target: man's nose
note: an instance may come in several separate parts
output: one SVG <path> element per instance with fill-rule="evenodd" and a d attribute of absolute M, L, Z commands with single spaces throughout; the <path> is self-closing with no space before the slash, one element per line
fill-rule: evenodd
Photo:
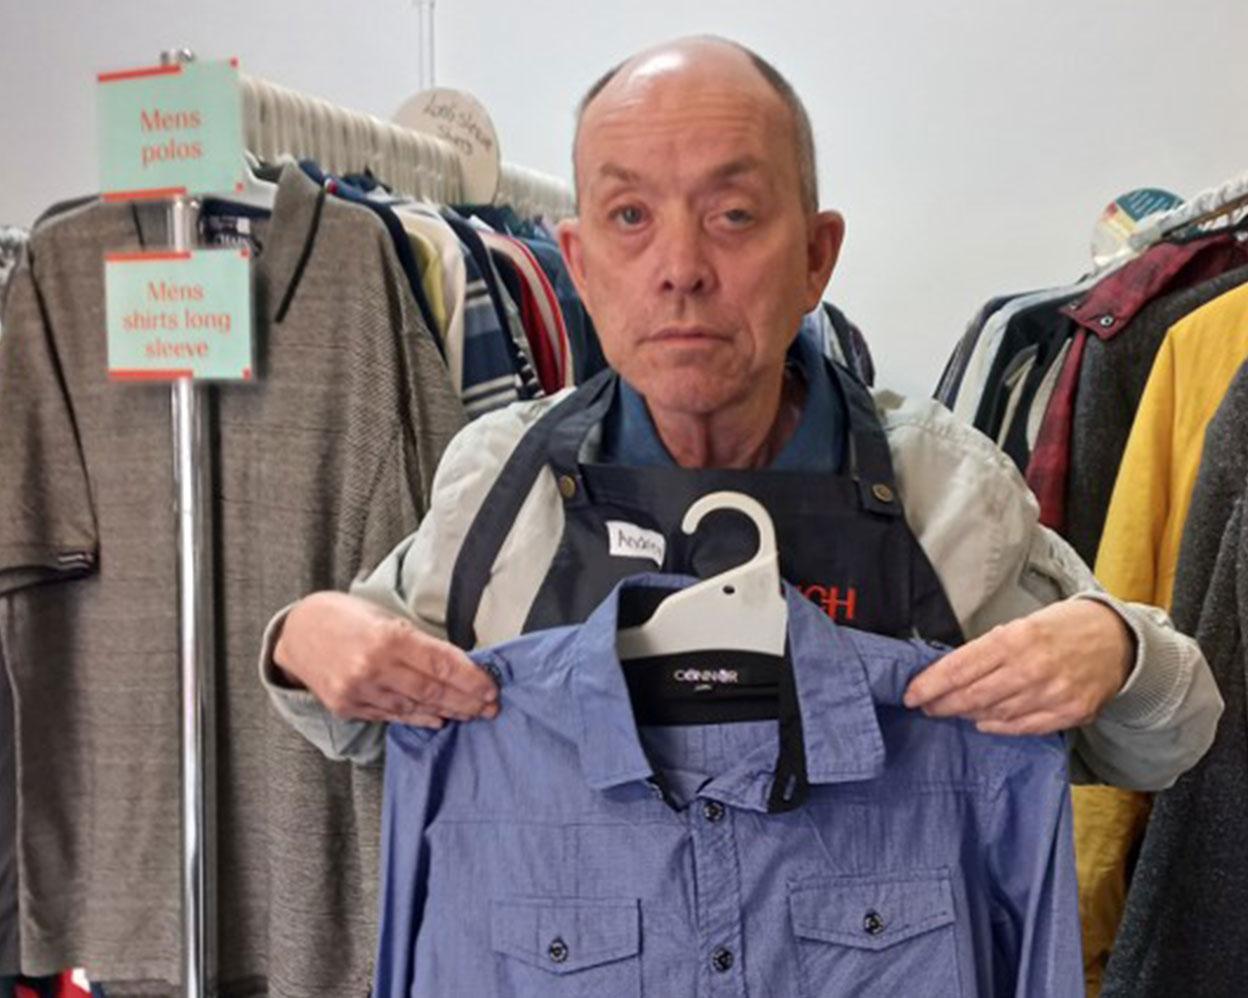
<path fill-rule="evenodd" d="M 714 272 L 707 254 L 700 225 L 695 220 L 683 220 L 672 223 L 662 235 L 663 251 L 660 275 L 660 284 L 662 292 L 686 295 L 704 294 L 712 289 L 714 282 Z"/>

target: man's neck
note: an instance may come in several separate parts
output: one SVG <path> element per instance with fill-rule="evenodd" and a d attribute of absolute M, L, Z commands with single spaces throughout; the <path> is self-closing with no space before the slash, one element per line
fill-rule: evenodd
<path fill-rule="evenodd" d="M 801 378 L 786 369 L 778 380 L 765 391 L 754 393 L 750 398 L 707 415 L 661 410 L 646 402 L 660 440 L 679 467 L 691 468 L 758 469 L 769 466 L 792 437 L 800 422 L 807 389 Z"/>

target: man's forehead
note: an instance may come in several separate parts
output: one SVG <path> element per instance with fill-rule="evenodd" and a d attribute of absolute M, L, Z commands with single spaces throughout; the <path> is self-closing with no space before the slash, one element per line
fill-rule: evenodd
<path fill-rule="evenodd" d="M 698 179 L 706 183 L 728 183 L 739 178 L 748 178 L 754 175 L 763 175 L 770 169 L 770 165 L 760 157 L 746 153 L 725 158 L 710 158 L 698 169 Z M 613 159 L 603 159 L 592 167 L 593 179 L 603 181 L 615 181 L 628 185 L 642 185 L 655 175 L 667 175 L 670 171 L 658 164 L 648 163 L 644 157 L 639 157 L 635 163 L 628 163 Z"/>
<path fill-rule="evenodd" d="M 717 160 L 713 167 L 733 168 L 734 173 L 761 166 L 768 150 L 781 136 L 783 118 L 777 116 L 766 95 L 726 86 L 708 86 L 683 90 L 667 85 L 646 88 L 596 104 L 584 119 L 578 137 L 581 166 L 592 174 L 609 163 L 630 171 L 645 165 L 646 157 L 663 156 L 670 149 L 679 147 L 686 151 L 698 151 L 700 160 Z"/>

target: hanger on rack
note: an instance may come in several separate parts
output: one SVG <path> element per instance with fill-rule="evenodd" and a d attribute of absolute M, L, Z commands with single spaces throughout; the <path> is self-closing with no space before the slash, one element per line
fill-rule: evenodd
<path fill-rule="evenodd" d="M 638 626 L 619 630 L 615 642 L 621 661 L 717 649 L 781 656 L 784 652 L 787 630 L 787 607 L 781 590 L 774 525 L 766 511 L 756 500 L 737 492 L 721 491 L 701 497 L 686 512 L 681 529 L 687 534 L 694 533 L 705 516 L 715 510 L 734 510 L 751 518 L 759 533 L 759 549 L 747 562 L 666 597 L 649 620 Z"/>
<path fill-rule="evenodd" d="M 1244 174 L 1215 187 L 1207 189 L 1176 208 L 1152 217 L 1129 237 L 1128 243 L 1132 251 L 1139 252 L 1165 239 L 1170 239 L 1194 232 L 1202 226 L 1225 217 L 1234 222 L 1234 214 L 1248 207 L 1248 174 Z"/>

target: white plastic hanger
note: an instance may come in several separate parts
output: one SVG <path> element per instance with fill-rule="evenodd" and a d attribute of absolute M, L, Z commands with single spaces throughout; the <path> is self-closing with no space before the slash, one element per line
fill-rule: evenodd
<path fill-rule="evenodd" d="M 703 650 L 739 650 L 779 656 L 784 652 L 787 629 L 787 606 L 781 591 L 774 526 L 766 510 L 755 500 L 738 492 L 722 491 L 703 496 L 686 511 L 681 530 L 692 535 L 707 513 L 723 509 L 739 511 L 752 519 L 759 533 L 759 551 L 747 562 L 666 597 L 650 619 L 638 626 L 617 631 L 616 646 L 620 660 L 625 660 Z"/>

